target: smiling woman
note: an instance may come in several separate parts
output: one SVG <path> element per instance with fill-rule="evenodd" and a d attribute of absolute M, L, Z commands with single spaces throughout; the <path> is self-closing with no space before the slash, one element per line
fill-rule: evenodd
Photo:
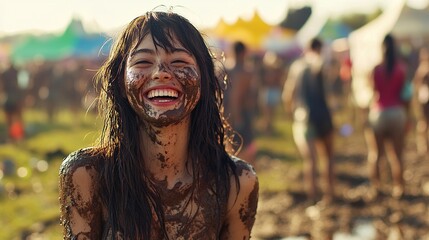
<path fill-rule="evenodd" d="M 125 80 L 125 91 L 128 99 L 132 107 L 139 116 L 147 121 L 157 125 L 168 125 L 172 123 L 179 122 L 193 110 L 200 97 L 200 78 L 198 73 L 196 61 L 192 55 L 177 42 L 172 43 L 174 49 L 165 49 L 156 47 L 152 35 L 148 34 L 133 52 L 128 59 L 127 64 L 127 76 Z"/>
<path fill-rule="evenodd" d="M 224 119 L 221 109 L 222 95 L 221 79 L 215 74 L 214 60 L 198 30 L 184 18 L 177 14 L 169 12 L 148 12 L 130 22 L 117 40 L 107 61 L 97 73 L 96 78 L 103 84 L 100 100 L 100 107 L 104 114 L 104 127 L 97 146 L 76 151 L 65 159 L 60 170 L 60 198 L 64 239 L 249 239 L 255 219 L 258 199 L 258 179 L 251 165 L 227 152 L 224 143 L 230 139 L 228 123 Z"/>

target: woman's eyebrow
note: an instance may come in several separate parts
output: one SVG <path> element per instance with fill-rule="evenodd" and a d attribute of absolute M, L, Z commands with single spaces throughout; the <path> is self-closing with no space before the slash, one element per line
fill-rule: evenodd
<path fill-rule="evenodd" d="M 155 54 L 155 50 L 146 48 L 140 48 L 142 49 L 133 50 L 130 54 L 130 58 L 136 55 L 136 54 L 143 53 L 151 54 Z M 192 56 L 192 54 L 187 50 L 183 48 L 172 48 L 171 51 L 171 53 L 181 52 L 186 54 L 190 56 Z"/>
<path fill-rule="evenodd" d="M 192 56 L 192 54 L 187 50 L 183 48 L 172 48 L 172 52 L 171 50 L 172 53 L 179 52 L 183 52 L 189 55 L 190 56 Z"/>
<path fill-rule="evenodd" d="M 134 50 L 130 53 L 130 57 L 132 57 L 137 54 L 140 53 L 156 54 L 154 53 L 156 52 L 152 49 L 142 48 L 140 49 Z"/>

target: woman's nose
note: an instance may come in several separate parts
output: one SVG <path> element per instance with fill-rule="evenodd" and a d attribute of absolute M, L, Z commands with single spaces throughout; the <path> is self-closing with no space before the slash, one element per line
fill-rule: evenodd
<path fill-rule="evenodd" d="M 162 64 L 161 64 L 157 67 L 155 68 L 153 76 L 154 79 L 167 80 L 171 78 L 171 75 L 167 68 Z"/>

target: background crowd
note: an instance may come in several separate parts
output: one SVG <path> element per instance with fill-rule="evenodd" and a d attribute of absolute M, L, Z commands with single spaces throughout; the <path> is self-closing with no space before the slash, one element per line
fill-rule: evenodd
<path fill-rule="evenodd" d="M 403 206 L 412 201 L 424 202 L 428 194 L 426 181 L 429 171 L 422 174 L 418 185 L 414 185 L 407 170 L 408 152 L 416 152 L 415 161 L 426 161 L 429 144 L 428 136 L 429 104 L 429 36 L 423 33 L 414 35 L 404 34 L 398 29 L 400 16 L 408 15 L 411 10 L 404 5 L 397 23 L 386 29 L 373 49 L 380 56 L 369 68 L 362 70 L 354 52 L 354 46 L 349 37 L 353 32 L 383 16 L 384 12 L 380 11 L 373 14 L 352 29 L 346 32 L 328 34 L 328 27 L 302 43 L 296 39 L 287 45 L 273 45 L 269 48 L 255 47 L 254 42 L 230 36 L 219 38 L 219 28 L 213 30 L 213 52 L 226 68 L 224 109 L 226 117 L 237 134 L 236 143 L 231 144 L 239 150 L 239 155 L 253 164 L 257 171 L 269 173 L 278 160 L 289 167 L 298 162 L 297 187 L 285 188 L 287 193 L 300 189 L 298 196 L 291 200 L 296 206 L 300 205 L 301 214 L 320 221 L 319 215 L 326 209 L 344 209 L 339 206 L 356 204 L 356 197 L 345 197 L 344 188 L 339 187 L 341 179 L 339 163 L 346 159 L 343 146 L 345 139 L 354 138 L 362 157 L 361 165 L 365 168 L 361 181 L 352 188 L 359 189 L 364 186 L 359 205 L 383 204 L 387 201 L 394 206 Z M 30 115 L 36 112 L 42 120 L 53 125 L 58 124 L 64 111 L 71 112 L 72 131 L 78 128 L 88 114 L 96 114 L 96 92 L 101 86 L 95 86 L 92 80 L 94 73 L 106 58 L 100 53 L 91 56 L 71 55 L 55 59 L 1 57 L 0 68 L 0 98 L 3 110 L 0 125 L 0 205 L 6 204 L 29 191 L 20 179 L 29 180 L 29 176 L 18 171 L 26 164 L 34 167 L 39 173 L 38 178 L 43 178 L 44 171 L 39 159 L 35 164 L 28 160 L 15 160 L 21 156 L 13 150 L 28 147 L 28 142 L 46 129 L 37 129 Z M 319 228 L 314 234 L 312 228 L 285 233 L 278 229 L 270 230 L 263 224 L 258 225 L 258 213 L 255 228 L 255 238 L 285 237 L 294 235 L 318 237 L 324 230 Z M 420 230 L 429 224 L 427 219 L 413 226 L 419 230 L 408 233 L 403 229 L 387 230 L 379 236 L 396 236 L 400 239 L 421 239 L 429 236 L 429 231 Z M 295 33 L 304 26 L 311 13 L 311 8 L 303 6 L 281 23 Z M 47 228 L 28 224 L 18 225 L 19 236 L 13 235 L 17 239 L 38 239 Z M 32 161 L 36 158 L 54 159 L 48 163 L 55 167 L 69 151 L 60 147 L 41 154 L 32 148 Z M 363 217 L 371 220 L 382 214 L 400 219 L 383 222 L 388 226 L 414 225 L 407 222 L 405 217 L 394 215 L 400 207 L 390 207 L 387 212 L 369 213 Z M 278 144 L 287 149 L 292 142 L 295 161 L 289 161 L 291 157 L 267 152 L 265 145 Z M 311 101 L 318 106 L 324 101 L 328 112 L 313 122 L 309 120 L 313 115 Z M 266 196 L 262 193 L 261 214 L 276 215 L 276 210 L 266 210 L 264 198 L 274 194 L 268 190 Z M 288 219 L 282 223 L 291 229 L 300 224 Z M 313 67 L 293 66 L 304 59 Z M 12 222 L 11 218 L 3 220 L 0 216 L 0 225 Z M 307 79 L 297 87 L 295 81 L 300 82 L 304 74 Z M 323 134 L 318 130 L 325 121 L 326 125 Z M 310 45 L 316 38 L 318 42 L 316 49 Z M 366 95 L 370 95 L 366 104 L 361 104 Z M 276 217 L 271 226 L 280 226 Z M 317 57 L 308 55 L 311 51 L 317 51 Z M 328 230 L 333 234 L 341 227 Z M 264 177 L 260 175 L 263 192 Z M 55 221 L 55 214 L 47 220 Z M 429 10 L 419 10 L 428 15 Z M 363 81 L 369 88 L 361 87 Z M 383 228 L 375 226 L 378 232 Z M 49 225 L 45 218 L 42 223 Z M 55 136 L 49 140 L 56 142 Z M 223 53 L 226 59 L 219 58 Z M 425 202 L 424 209 L 429 207 Z"/>

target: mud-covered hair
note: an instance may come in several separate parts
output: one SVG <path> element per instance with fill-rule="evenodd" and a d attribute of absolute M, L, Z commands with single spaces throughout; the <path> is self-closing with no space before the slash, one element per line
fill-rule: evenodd
<path fill-rule="evenodd" d="M 109 57 L 96 74 L 96 80 L 101 82 L 100 102 L 100 109 L 104 118 L 104 124 L 100 138 L 100 146 L 94 151 L 105 159 L 101 167 L 101 191 L 100 196 L 108 211 L 108 223 L 114 233 L 120 232 L 124 239 L 151 239 L 151 228 L 160 229 L 163 234 L 162 238 L 168 238 L 164 222 L 164 215 L 159 196 L 150 185 L 140 150 L 141 140 L 138 135 L 139 119 L 121 91 L 124 80 L 127 59 L 129 55 L 147 35 L 151 34 L 156 48 L 162 48 L 169 52 L 173 47 L 173 42 L 177 41 L 195 57 L 201 76 L 201 97 L 191 115 L 190 136 L 188 154 L 193 173 L 193 189 L 202 181 L 209 183 L 218 200 L 227 198 L 230 187 L 230 176 L 234 175 L 238 186 L 238 177 L 235 170 L 235 166 L 225 149 L 224 140 L 228 138 L 225 122 L 221 110 L 223 91 L 221 79 L 215 73 L 214 59 L 201 34 L 188 20 L 177 14 L 170 12 L 148 12 L 131 21 L 117 39 L 111 50 Z M 222 204 L 218 203 L 217 207 L 220 212 Z M 112 234 L 113 239 L 117 234 Z"/>

